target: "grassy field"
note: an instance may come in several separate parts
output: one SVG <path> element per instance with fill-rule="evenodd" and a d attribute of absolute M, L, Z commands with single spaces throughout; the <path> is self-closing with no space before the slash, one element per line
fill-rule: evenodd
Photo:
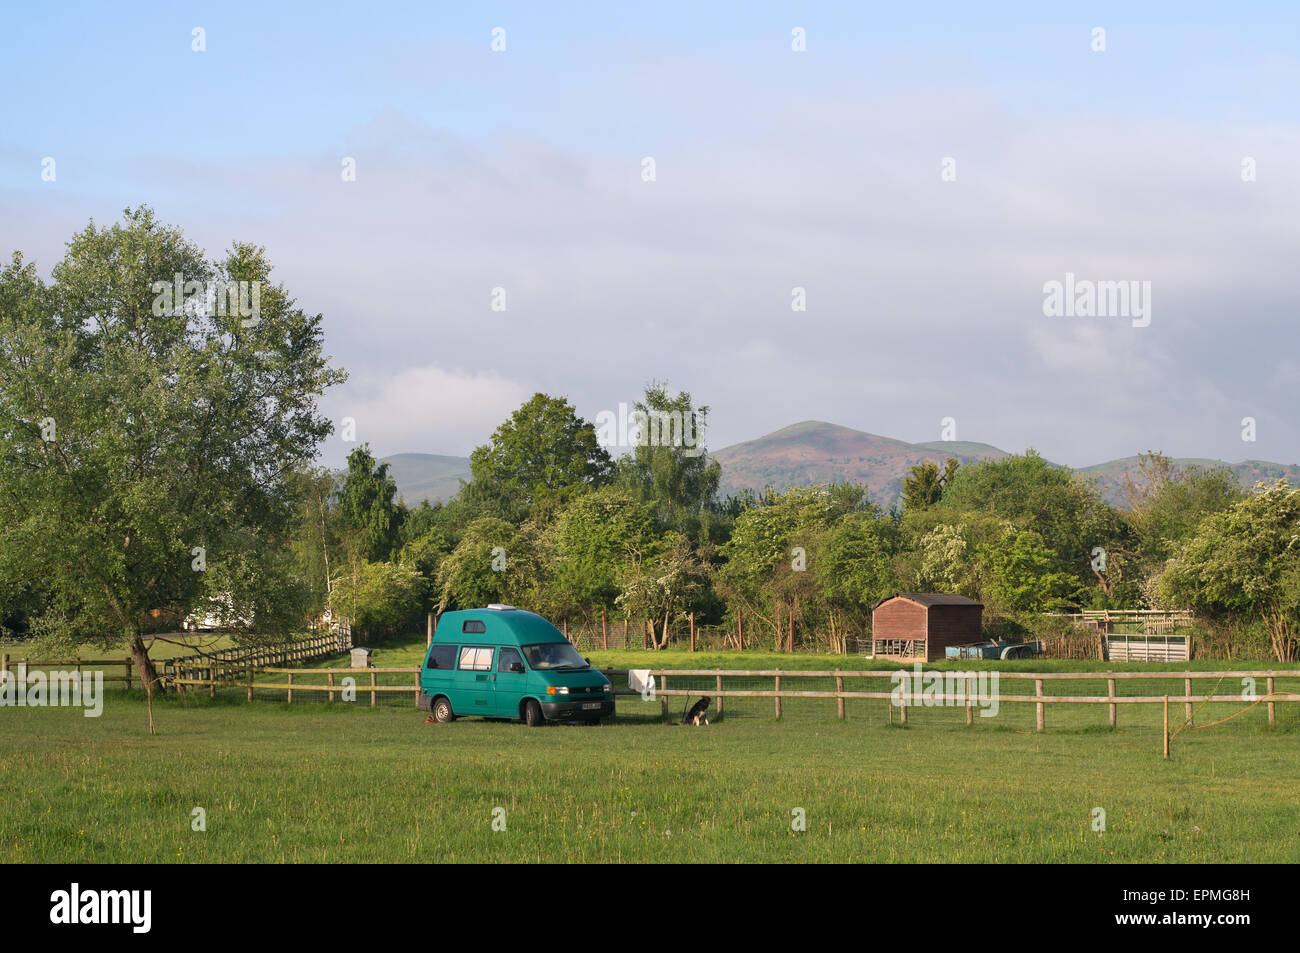
<path fill-rule="evenodd" d="M 1159 726 L 1133 708 L 1121 709 L 1121 730 L 1104 728 L 1104 709 L 1084 708 L 1069 718 L 1049 708 L 1049 732 L 1031 734 L 1033 705 L 1005 705 L 1004 714 L 967 729 L 959 712 L 916 708 L 907 729 L 887 725 L 885 702 L 851 702 L 846 723 L 834 719 L 834 702 L 787 702 L 787 718 L 776 722 L 765 699 L 701 730 L 657 723 L 658 704 L 620 698 L 618 719 L 604 726 L 527 728 L 517 724 L 464 718 L 448 725 L 427 724 L 405 695 L 385 705 L 246 703 L 239 694 L 164 699 L 155 705 L 160 734 L 149 737 L 141 696 L 112 693 L 99 719 L 71 709 L 0 709 L 0 856 L 10 862 L 660 861 L 1127 862 L 1298 861 L 1300 845 L 1291 833 L 1300 825 L 1300 728 L 1290 706 L 1279 706 L 1279 728 L 1268 730 L 1261 706 L 1221 727 L 1179 734 L 1171 761 L 1161 760 Z M 1092 830 L 1093 810 L 1107 812 L 1104 837 Z M 206 811 L 206 832 L 190 829 L 194 808 Z M 745 653 L 745 668 L 771 664 L 767 657 Z M 493 830 L 494 809 L 502 808 L 505 830 Z M 798 808 L 807 830 L 792 830 Z M 822 667 L 827 660 L 811 658 L 802 667 Z M 716 664 L 697 654 L 690 666 Z"/>
<path fill-rule="evenodd" d="M 228 636 L 202 633 L 181 635 L 169 634 L 154 638 L 146 635 L 145 640 L 152 658 L 158 661 L 192 654 L 197 651 L 213 651 L 232 647 L 234 643 Z M 78 657 L 97 660 L 125 658 L 126 652 L 121 644 L 112 644 L 108 647 L 80 646 L 77 650 L 58 655 L 57 661 L 65 661 Z M 9 654 L 12 665 L 22 658 L 42 659 L 50 657 L 37 651 L 31 643 L 0 641 L 0 653 Z"/>

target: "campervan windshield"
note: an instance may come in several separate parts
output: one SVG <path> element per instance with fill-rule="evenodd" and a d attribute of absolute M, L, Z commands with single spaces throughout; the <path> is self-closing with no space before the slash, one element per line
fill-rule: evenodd
<path fill-rule="evenodd" d="M 577 670 L 590 668 L 588 663 L 574 648 L 570 642 L 556 642 L 521 646 L 531 668 L 535 670 Z"/>

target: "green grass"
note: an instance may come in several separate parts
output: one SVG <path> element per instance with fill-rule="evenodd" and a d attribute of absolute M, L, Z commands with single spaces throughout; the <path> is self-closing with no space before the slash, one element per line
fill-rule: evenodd
<path fill-rule="evenodd" d="M 150 737 L 141 698 L 113 693 L 97 720 L 70 709 L 0 709 L 0 857 L 11 862 L 505 862 L 888 861 L 897 862 L 1296 862 L 1300 845 L 1291 834 L 1300 824 L 1300 730 L 1290 715 L 1272 732 L 1263 725 L 1263 706 L 1219 728 L 1179 734 L 1171 761 L 1161 759 L 1159 728 L 1121 709 L 1121 731 L 1108 731 L 1099 709 L 1072 728 L 1050 708 L 1047 734 L 1024 733 L 1000 716 L 967 728 L 957 712 L 916 709 L 907 730 L 885 725 L 885 702 L 849 702 L 849 721 L 835 721 L 833 700 L 777 723 L 765 701 L 701 730 L 656 723 L 657 704 L 620 698 L 618 719 L 601 727 L 527 727 L 468 718 L 448 725 L 428 724 L 403 695 L 403 706 L 245 703 L 233 693 L 214 700 L 170 697 L 155 704 L 159 733 Z M 1106 809 L 1107 830 L 1101 838 L 1090 828 L 1094 807 Z M 190 830 L 195 807 L 206 809 L 207 831 Z M 790 829 L 796 807 L 807 815 L 807 831 Z M 506 831 L 492 830 L 493 809 L 504 808 Z"/>
<path fill-rule="evenodd" d="M 74 650 L 56 654 L 57 658 L 38 650 L 30 643 L 0 641 L 0 652 L 10 655 L 10 665 L 16 665 L 19 660 L 29 657 L 38 660 L 50 658 L 62 662 L 80 658 L 98 660 L 125 659 L 128 653 L 121 643 L 111 644 L 107 647 L 84 645 Z M 156 661 L 190 655 L 199 650 L 209 652 L 232 647 L 235 642 L 228 636 L 205 635 L 197 637 L 191 637 L 188 644 L 179 644 L 182 640 L 169 636 L 162 636 L 150 645 L 149 655 Z M 145 642 L 149 645 L 151 637 L 146 635 Z M 173 641 L 163 641 L 164 637 Z"/>

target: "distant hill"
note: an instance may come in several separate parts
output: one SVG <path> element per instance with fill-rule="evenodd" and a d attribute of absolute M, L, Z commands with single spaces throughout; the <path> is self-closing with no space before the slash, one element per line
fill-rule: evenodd
<path fill-rule="evenodd" d="M 1007 456 L 1006 452 L 989 444 L 961 441 L 936 441 L 913 444 L 819 421 L 804 421 L 755 440 L 720 449 L 712 456 L 722 464 L 721 491 L 733 494 L 747 487 L 759 493 L 768 485 L 779 491 L 792 487 L 844 481 L 866 483 L 871 501 L 887 508 L 901 498 L 903 480 L 912 466 L 927 461 L 941 462 L 955 456 L 963 465 Z M 1179 458 L 1174 461 L 1179 468 L 1227 466 L 1247 489 L 1257 481 L 1283 478 L 1300 487 L 1300 466 L 1252 460 L 1234 464 L 1203 458 Z M 1081 477 L 1095 479 L 1105 500 L 1118 506 L 1124 474 L 1137 475 L 1140 457 L 1132 456 L 1075 470 Z"/>
<path fill-rule="evenodd" d="M 425 498 L 432 502 L 449 500 L 458 493 L 460 479 L 469 480 L 471 474 L 469 458 L 420 453 L 404 453 L 382 458 L 377 462 L 389 464 L 390 473 L 397 485 L 399 497 L 404 498 L 407 504 L 413 506 Z"/>
<path fill-rule="evenodd" d="M 756 439 L 723 448 L 711 454 L 722 465 L 721 490 L 725 494 L 748 488 L 760 493 L 768 485 L 779 491 L 798 486 L 848 481 L 866 484 L 871 501 L 887 508 L 901 499 L 903 480 L 912 466 L 931 460 L 941 465 L 950 455 L 964 464 L 1006 457 L 1007 452 L 988 444 L 964 441 L 934 441 L 915 444 L 820 421 L 804 421 Z M 383 458 L 408 505 L 415 505 L 423 499 L 447 501 L 459 491 L 459 480 L 470 478 L 469 459 L 462 457 L 407 452 Z M 1260 480 L 1286 479 L 1300 487 L 1300 466 L 1252 460 L 1234 464 L 1199 458 L 1179 458 L 1175 462 L 1179 467 L 1228 465 L 1245 488 Z M 1095 478 L 1104 497 L 1115 506 L 1120 503 L 1119 490 L 1125 473 L 1138 474 L 1139 457 L 1132 456 L 1075 470 L 1082 478 Z"/>
<path fill-rule="evenodd" d="M 903 480 L 913 466 L 930 460 L 941 464 L 949 457 L 956 457 L 962 464 L 1007 456 L 1006 452 L 987 444 L 953 441 L 914 444 L 820 421 L 803 421 L 761 438 L 720 449 L 711 455 L 722 465 L 721 492 L 734 493 L 746 488 L 759 492 L 769 485 L 776 489 L 844 481 L 866 483 L 871 501 L 887 508 L 901 497 Z"/>
<path fill-rule="evenodd" d="M 1231 470 L 1243 487 L 1249 489 L 1258 481 L 1271 481 L 1284 477 L 1294 486 L 1300 486 L 1300 466 L 1252 460 L 1231 464 L 1217 460 L 1202 458 L 1175 458 L 1174 463 L 1179 470 L 1194 467 L 1206 468 L 1223 466 Z M 1140 457 L 1132 456 L 1079 469 L 1075 472 L 1083 477 L 1096 479 L 1104 498 L 1115 506 L 1121 504 L 1120 491 L 1125 474 L 1130 474 L 1136 479 L 1139 472 Z"/>

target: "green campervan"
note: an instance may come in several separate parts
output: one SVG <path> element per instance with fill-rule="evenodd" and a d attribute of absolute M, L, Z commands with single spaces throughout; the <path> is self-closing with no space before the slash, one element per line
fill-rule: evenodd
<path fill-rule="evenodd" d="M 615 713 L 611 681 L 591 666 L 557 628 L 537 614 L 497 603 L 483 609 L 452 611 L 441 615 L 421 672 L 418 706 L 444 724 L 462 716 L 520 719 L 532 727 L 547 721 L 582 721 L 594 724 Z"/>

